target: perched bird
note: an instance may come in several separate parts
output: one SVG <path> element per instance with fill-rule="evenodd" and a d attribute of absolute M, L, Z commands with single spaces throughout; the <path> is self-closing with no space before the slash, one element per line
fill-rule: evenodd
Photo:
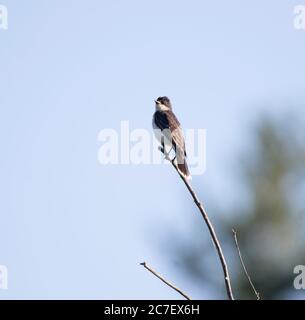
<path fill-rule="evenodd" d="M 157 138 L 161 143 L 163 150 L 166 151 L 166 146 L 170 146 L 171 150 L 173 148 L 175 152 L 174 160 L 176 160 L 179 171 L 187 178 L 190 179 L 190 175 L 188 167 L 186 161 L 186 156 L 185 143 L 182 130 L 179 122 L 172 110 L 172 106 L 170 101 L 168 97 L 164 96 L 158 98 L 155 102 L 156 111 L 153 116 L 153 126 L 155 134 Z"/>

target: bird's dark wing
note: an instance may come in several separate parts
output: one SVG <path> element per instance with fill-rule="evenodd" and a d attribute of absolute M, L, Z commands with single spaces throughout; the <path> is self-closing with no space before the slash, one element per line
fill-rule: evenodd
<path fill-rule="evenodd" d="M 175 115 L 172 111 L 167 111 L 163 112 L 159 111 L 156 111 L 154 115 L 155 124 L 160 130 L 169 129 L 171 133 L 171 139 L 175 148 L 177 148 L 182 151 L 185 152 L 185 144 L 182 130 L 179 122 Z"/>
<path fill-rule="evenodd" d="M 169 130 L 173 131 L 179 127 L 180 127 L 180 124 L 173 112 L 169 111 L 162 112 L 160 111 L 156 111 L 154 115 L 154 117 L 155 123 L 158 128 L 162 130 L 167 129 L 171 129 Z"/>
<path fill-rule="evenodd" d="M 164 112 L 156 111 L 154 115 L 154 121 L 156 125 L 160 130 L 169 129 L 169 121 L 167 116 Z"/>

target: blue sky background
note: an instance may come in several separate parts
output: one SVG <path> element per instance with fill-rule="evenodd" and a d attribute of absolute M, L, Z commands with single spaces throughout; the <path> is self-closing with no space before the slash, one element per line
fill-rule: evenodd
<path fill-rule="evenodd" d="M 296 113 L 304 117 L 304 110 L 298 109 L 304 100 L 305 48 L 305 30 L 295 31 L 293 24 L 293 7 L 302 1 L 264 0 L 198 1 L 126 1 L 30 0 L 24 1 L 0 0 L 9 10 L 9 30 L 0 30 L 0 195 L 0 265 L 7 265 L 9 272 L 9 290 L 0 290 L 0 299 L 19 298 L 167 299 L 180 298 L 138 265 L 144 260 L 195 298 L 209 298 L 208 293 L 188 281 L 160 251 L 160 235 L 167 227 L 175 225 L 183 236 L 194 222 L 201 221 L 198 213 L 190 214 L 193 203 L 175 173 L 166 166 L 141 165 L 101 166 L 96 159 L 100 145 L 97 139 L 99 131 L 104 128 L 119 129 L 121 120 L 129 120 L 131 129 L 146 128 L 150 130 L 155 98 L 163 94 L 171 97 L 177 114 L 185 128 L 205 128 L 207 132 L 207 170 L 204 175 L 194 177 L 193 184 L 208 207 L 210 199 L 222 199 L 220 206 L 229 206 L 241 197 L 238 182 L 230 170 L 236 163 L 236 154 L 246 148 L 252 122 L 262 113 Z"/>

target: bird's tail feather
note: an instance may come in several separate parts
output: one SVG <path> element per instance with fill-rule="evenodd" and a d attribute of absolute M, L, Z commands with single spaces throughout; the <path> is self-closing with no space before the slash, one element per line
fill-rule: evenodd
<path fill-rule="evenodd" d="M 178 164 L 178 168 L 181 173 L 188 179 L 190 180 L 191 178 L 188 168 L 187 164 L 185 163 L 183 164 Z"/>
<path fill-rule="evenodd" d="M 187 179 L 191 179 L 191 177 L 186 160 L 186 158 L 184 154 L 184 151 L 179 152 L 177 149 L 177 165 L 179 170 Z"/>

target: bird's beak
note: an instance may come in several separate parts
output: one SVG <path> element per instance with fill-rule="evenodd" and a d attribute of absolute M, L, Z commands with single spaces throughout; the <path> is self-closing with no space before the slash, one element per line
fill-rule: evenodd
<path fill-rule="evenodd" d="M 159 101 L 155 100 L 153 101 L 157 104 L 159 104 Z"/>

